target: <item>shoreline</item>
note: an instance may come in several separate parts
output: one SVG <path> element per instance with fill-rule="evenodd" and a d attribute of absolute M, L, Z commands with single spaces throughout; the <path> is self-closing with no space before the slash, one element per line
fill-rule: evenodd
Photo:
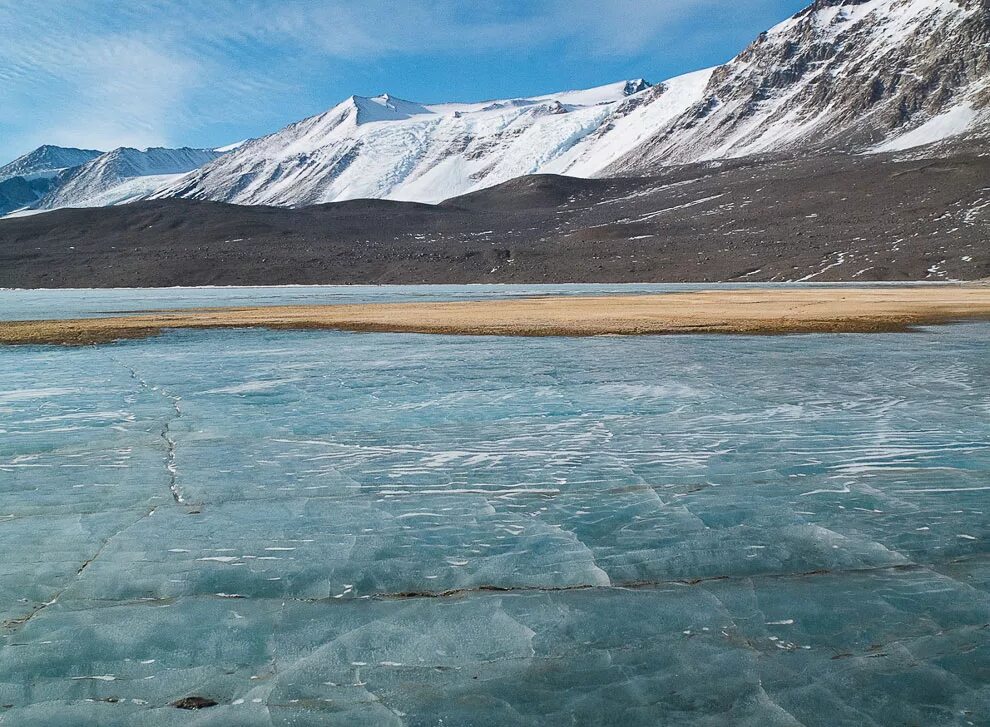
<path fill-rule="evenodd" d="M 356 332 L 520 336 L 562 336 L 715 334 L 871 333 L 905 331 L 917 326 L 972 320 L 990 320 L 990 287 L 982 284 L 940 284 L 922 286 L 770 288 L 692 291 L 634 295 L 534 297 L 477 301 L 384 303 L 207 308 L 152 311 L 113 317 L 0 322 L 0 345 L 84 345 L 150 337 L 171 329 L 264 328 L 276 330 L 331 330 Z"/>
<path fill-rule="evenodd" d="M 573 281 L 552 283 L 530 282 L 406 283 L 293 283 L 264 285 L 242 284 L 206 284 L 200 285 L 73 287 L 11 287 L 0 286 L 0 292 L 53 292 L 108 291 L 165 291 L 180 290 L 273 289 L 303 288 L 308 289 L 331 288 L 374 288 L 405 287 L 426 288 L 449 287 L 542 287 L 593 286 L 611 287 L 618 286 L 734 286 L 754 288 L 801 287 L 838 287 L 861 288 L 902 287 L 946 287 L 980 285 L 990 284 L 990 279 L 974 279 L 929 280 L 919 279 L 858 281 L 854 280 L 808 281 L 801 282 L 795 280 L 752 282 L 741 280 L 661 282 L 651 281 L 631 281 L 597 282 Z"/>

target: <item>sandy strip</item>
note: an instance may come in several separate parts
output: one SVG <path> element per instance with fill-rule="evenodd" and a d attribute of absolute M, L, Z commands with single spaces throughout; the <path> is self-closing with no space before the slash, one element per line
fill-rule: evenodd
<path fill-rule="evenodd" d="M 786 334 L 820 332 L 876 332 L 904 330 L 913 326 L 975 319 L 990 320 L 990 287 L 977 285 L 869 288 L 745 289 L 612 297 L 561 297 L 473 302 L 366 304 L 315 306 L 224 308 L 153 312 L 110 318 L 0 323 L 0 344 L 89 344 L 156 335 L 164 329 L 258 327 L 277 329 L 327 329 L 352 331 L 476 335 L 567 336 L 709 333 Z"/>

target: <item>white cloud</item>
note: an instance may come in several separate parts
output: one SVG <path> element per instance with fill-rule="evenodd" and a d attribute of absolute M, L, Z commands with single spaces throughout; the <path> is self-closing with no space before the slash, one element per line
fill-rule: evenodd
<path fill-rule="evenodd" d="M 196 62 L 166 52 L 138 39 L 125 37 L 103 37 L 77 49 L 83 61 L 78 67 L 65 70 L 64 78 L 70 79 L 71 94 L 60 100 L 58 117 L 53 125 L 36 132 L 40 137 L 57 144 L 73 144 L 84 138 L 87 146 L 106 148 L 123 145 L 145 146 L 169 143 L 173 129 L 181 129 L 185 122 L 184 102 L 188 90 L 198 76 L 199 66 Z"/>
<path fill-rule="evenodd" d="M 64 15 L 60 14 L 56 2 L 26 16 L 0 0 L 0 108 L 5 125 L 22 128 L 15 132 L 16 139 L 3 141 L 18 144 L 22 150 L 40 143 L 55 143 L 104 148 L 127 144 L 141 146 L 164 143 L 170 139 L 170 131 L 182 125 L 184 96 L 198 74 L 199 64 L 194 58 L 186 58 L 140 29 L 119 29 L 67 7 Z"/>
<path fill-rule="evenodd" d="M 310 0 L 269 4 L 267 10 L 270 20 L 261 31 L 269 38 L 312 45 L 333 56 L 345 58 L 376 57 L 389 54 L 429 52 L 440 53 L 521 48 L 561 41 L 577 42 L 586 53 L 603 54 L 640 52 L 656 39 L 657 35 L 674 27 L 689 10 L 708 4 L 728 5 L 727 0 L 573 0 L 535 0 L 528 2 L 487 2 L 482 10 L 478 3 L 455 0 L 396 2 L 389 0 L 366 0 L 362 2 L 317 2 Z"/>

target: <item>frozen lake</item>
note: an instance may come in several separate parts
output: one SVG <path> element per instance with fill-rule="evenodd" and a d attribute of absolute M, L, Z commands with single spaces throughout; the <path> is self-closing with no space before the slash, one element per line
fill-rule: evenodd
<path fill-rule="evenodd" d="M 185 331 L 108 347 L 0 347 L 0 725 L 670 725 L 989 724 L 990 713 L 990 324 L 967 324 L 899 334 L 778 337 L 714 336 L 519 339 L 249 330 Z M 0 291 L 0 318 L 67 316 L 177 306 L 525 295 L 546 289 L 465 287 L 161 291 Z M 569 293 L 670 289 L 666 286 L 567 286 Z M 169 705 L 191 695 L 219 703 L 192 715 Z"/>

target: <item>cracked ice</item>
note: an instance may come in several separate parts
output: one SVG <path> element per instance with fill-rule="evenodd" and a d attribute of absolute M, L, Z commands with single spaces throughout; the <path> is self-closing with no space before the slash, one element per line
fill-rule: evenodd
<path fill-rule="evenodd" d="M 0 723 L 185 724 L 188 716 L 168 705 L 193 694 L 219 703 L 202 713 L 220 724 L 656 724 L 660 723 L 823 724 L 987 722 L 990 612 L 986 481 L 990 468 L 990 326 L 977 324 L 882 336 L 500 339 L 257 331 L 181 332 L 150 340 L 84 349 L 0 349 L 0 706 Z"/>

